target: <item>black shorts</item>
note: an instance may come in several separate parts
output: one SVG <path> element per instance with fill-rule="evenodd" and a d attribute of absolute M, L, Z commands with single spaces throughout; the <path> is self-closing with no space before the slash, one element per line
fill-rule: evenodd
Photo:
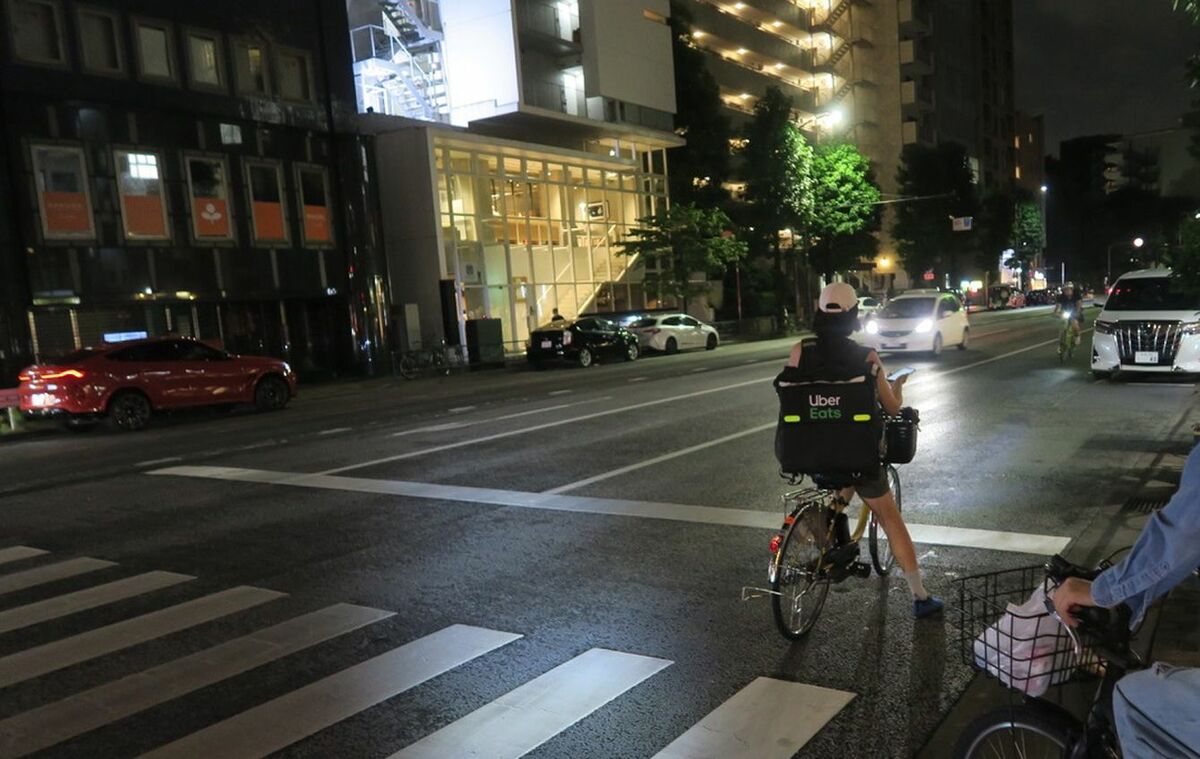
<path fill-rule="evenodd" d="M 874 499 L 883 497 L 890 491 L 890 487 L 887 476 L 887 467 L 882 464 L 874 475 L 866 475 L 856 478 L 853 485 L 859 497 Z"/>

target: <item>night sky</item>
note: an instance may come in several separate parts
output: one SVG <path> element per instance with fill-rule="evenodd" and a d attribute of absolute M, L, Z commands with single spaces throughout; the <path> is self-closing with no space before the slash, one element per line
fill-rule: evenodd
<path fill-rule="evenodd" d="M 1139 132 L 1174 126 L 1200 92 L 1191 90 L 1185 80 L 1184 62 L 1189 55 L 1200 50 L 1200 27 L 1193 26 L 1184 15 L 1171 11 L 1171 0 L 1014 0 L 1016 103 L 1021 110 L 1046 116 L 1046 143 L 1048 152 L 1057 155 L 1059 141 L 1086 134 Z"/>

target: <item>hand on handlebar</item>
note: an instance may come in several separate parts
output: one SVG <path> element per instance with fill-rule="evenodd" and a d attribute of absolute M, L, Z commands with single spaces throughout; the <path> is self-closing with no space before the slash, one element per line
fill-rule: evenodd
<path fill-rule="evenodd" d="M 1096 606 L 1091 590 L 1092 585 L 1091 581 L 1075 577 L 1066 578 L 1055 590 L 1052 599 L 1055 610 L 1063 623 L 1070 627 L 1078 627 L 1079 619 L 1071 613 L 1079 607 L 1092 607 Z"/>

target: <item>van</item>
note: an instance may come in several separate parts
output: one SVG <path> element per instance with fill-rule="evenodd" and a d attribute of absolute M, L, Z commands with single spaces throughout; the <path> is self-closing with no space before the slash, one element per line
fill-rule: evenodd
<path fill-rule="evenodd" d="M 1151 269 L 1126 273 L 1112 287 L 1103 308 L 1094 325 L 1091 366 L 1095 378 L 1109 378 L 1114 372 L 1175 373 L 1200 373 L 1200 296 L 1189 294 L 1181 289 L 1169 269 Z"/>

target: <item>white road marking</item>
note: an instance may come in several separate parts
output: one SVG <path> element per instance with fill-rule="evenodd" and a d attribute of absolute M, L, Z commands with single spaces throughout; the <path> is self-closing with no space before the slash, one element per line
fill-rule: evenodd
<path fill-rule="evenodd" d="M 726 701 L 656 755 L 654 759 L 788 759 L 807 744 L 827 723 L 856 697 L 853 693 L 799 683 L 759 677 Z"/>
<path fill-rule="evenodd" d="M 388 759 L 442 759 L 446 757 L 487 757 L 491 759 L 518 759 L 671 664 L 663 659 L 593 648 L 519 687 L 393 755 Z"/>
<path fill-rule="evenodd" d="M 593 403 L 612 399 L 611 396 L 604 396 L 595 399 L 566 403 L 492 417 L 470 421 L 451 422 L 429 426 L 393 433 L 391 437 L 399 437 L 428 432 L 436 432 L 453 430 L 495 422 L 551 412 L 589 403 Z"/>
<path fill-rule="evenodd" d="M 52 746 L 132 715 L 386 618 L 393 616 L 392 612 L 345 604 L 337 604 L 318 611 L 293 618 L 273 626 L 93 688 L 0 721 L 0 755 L 7 757 L 23 756 Z"/>
<path fill-rule="evenodd" d="M 698 367 L 691 370 L 691 373 L 698 373 L 707 372 L 709 369 L 709 367 Z"/>
<path fill-rule="evenodd" d="M 148 474 L 163 476 L 180 476 L 386 495 L 510 507 L 606 515 L 660 519 L 695 523 L 777 530 L 782 522 L 778 510 L 758 511 L 741 509 L 503 490 L 403 481 L 256 470 L 224 467 L 179 466 L 155 471 Z M 908 523 L 910 532 L 916 542 L 1042 555 L 1050 555 L 1061 552 L 1071 540 L 1066 537 Z"/>
<path fill-rule="evenodd" d="M 168 457 L 139 462 L 133 466 L 137 467 L 146 467 L 157 466 L 182 460 L 182 456 L 173 456 Z"/>
<path fill-rule="evenodd" d="M 643 376 L 638 376 L 640 377 L 635 377 L 628 379 L 628 383 L 634 383 L 641 382 L 645 381 L 649 379 L 649 377 Z"/>
<path fill-rule="evenodd" d="M 568 389 L 561 390 L 557 390 L 549 392 L 549 396 L 559 396 L 573 393 L 575 391 Z"/>
<path fill-rule="evenodd" d="M 0 576 L 0 594 L 17 591 L 99 570 L 116 566 L 114 562 L 86 557 L 82 557 L 40 566 L 32 569 Z"/>
<path fill-rule="evenodd" d="M 760 378 L 718 387 L 671 396 L 578 416 L 561 419 L 533 426 L 470 439 L 353 464 L 323 471 L 317 474 L 329 475 L 417 457 L 519 435 L 524 435 L 541 430 L 613 415 L 702 396 L 757 384 L 762 384 L 765 380 Z"/>
<path fill-rule="evenodd" d="M 283 597 L 285 593 L 243 586 L 227 590 L 28 649 L 0 658 L 0 688 L 14 684 L 127 648 Z"/>
<path fill-rule="evenodd" d="M 777 423 L 771 422 L 676 451 L 629 465 L 544 491 L 548 494 L 558 494 L 575 490 L 608 479 L 635 471 L 719 445 L 754 434 L 775 428 Z"/>
<path fill-rule="evenodd" d="M 520 635 L 464 625 L 454 625 L 365 661 L 217 723 L 144 755 L 141 759 L 193 759 L 197 757 L 220 757 L 224 759 L 256 759 L 278 751 L 310 735 L 491 651 L 519 639 Z"/>
<path fill-rule="evenodd" d="M 349 427 L 339 427 L 335 428 L 329 429 L 316 433 L 320 436 L 332 435 L 351 431 L 353 429 Z"/>
<path fill-rule="evenodd" d="M 958 367 L 923 375 L 918 374 L 906 384 L 909 386 L 938 379 L 965 371 L 970 369 L 1000 361 L 1010 357 L 1028 352 L 1051 345 L 1056 345 L 1060 341 L 1056 338 L 1002 354 Z M 1085 334 L 1093 330 L 1085 330 L 1080 334 Z"/>
<path fill-rule="evenodd" d="M 449 422 L 447 423 L 434 425 L 392 433 L 390 437 L 400 437 L 417 434 L 431 432 L 436 432 L 452 430 L 471 426 L 472 422 Z"/>
<path fill-rule="evenodd" d="M 0 564 L 8 563 L 44 555 L 50 552 L 44 550 L 25 546 L 16 546 L 7 548 L 0 549 Z"/>
<path fill-rule="evenodd" d="M 153 571 L 21 606 L 0 611 L 0 633 L 5 633 L 140 595 L 195 579 L 191 576 L 161 571 Z"/>
<path fill-rule="evenodd" d="M 449 413 L 454 414 L 463 413 L 475 410 L 478 406 L 470 405 L 469 406 L 455 407 L 448 410 Z"/>
<path fill-rule="evenodd" d="M 254 450 L 281 444 L 288 442 L 285 440 L 277 441 L 269 440 L 234 448 L 237 451 L 245 451 Z"/>

